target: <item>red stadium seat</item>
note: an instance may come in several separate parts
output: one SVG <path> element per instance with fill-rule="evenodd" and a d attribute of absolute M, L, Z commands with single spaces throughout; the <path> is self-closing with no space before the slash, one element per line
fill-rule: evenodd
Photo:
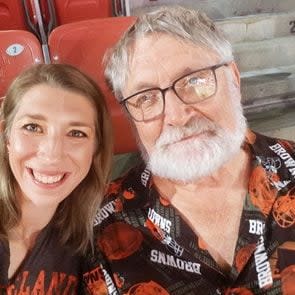
<path fill-rule="evenodd" d="M 31 33 L 27 31 L 17 30 L 9 30 L 5 31 L 0 31 L 0 97 L 3 97 L 8 87 L 14 78 L 25 69 L 31 65 L 37 63 L 43 62 L 43 58 L 41 46 L 37 38 Z"/>
<path fill-rule="evenodd" d="M 22 1 L 18 0 L 0 0 L 0 30 L 26 29 L 27 27 L 26 28 L 24 13 L 22 5 Z"/>
<path fill-rule="evenodd" d="M 112 1 L 108 0 L 66 0 L 68 1 L 60 0 L 54 0 L 55 7 L 57 19 L 58 24 L 60 25 L 73 22 L 79 21 L 96 18 L 103 18 L 112 16 Z M 54 1 L 50 0 L 48 1 Z"/>
<path fill-rule="evenodd" d="M 115 142 L 115 153 L 119 153 L 132 152 L 137 150 L 136 142 L 128 121 L 122 111 L 120 106 L 109 89 L 104 79 L 103 72 L 102 60 L 105 53 L 108 48 L 113 46 L 126 29 L 134 23 L 136 17 L 116 17 L 112 18 L 97 19 L 68 24 L 57 27 L 51 33 L 49 37 L 49 46 L 52 63 L 66 63 L 74 65 L 92 77 L 99 85 L 105 95 L 112 118 L 113 122 Z"/>

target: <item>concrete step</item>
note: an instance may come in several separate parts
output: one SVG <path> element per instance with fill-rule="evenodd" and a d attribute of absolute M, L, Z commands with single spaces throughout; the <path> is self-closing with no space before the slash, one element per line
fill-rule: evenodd
<path fill-rule="evenodd" d="M 258 99 L 260 104 L 272 103 L 272 100 L 276 100 L 291 97 L 293 97 L 295 93 L 295 63 L 293 66 L 285 67 L 280 67 L 258 71 L 249 72 L 245 72 L 241 74 L 241 81 L 242 103 L 246 105 L 257 104 Z"/>
<path fill-rule="evenodd" d="M 283 138 L 295 141 L 295 106 L 291 107 L 274 110 L 267 112 L 261 113 L 256 115 L 256 117 L 252 116 L 247 116 L 249 126 L 254 130 L 263 134 L 274 137 Z"/>
<path fill-rule="evenodd" d="M 291 140 L 295 142 L 295 126 L 291 126 L 291 127 L 280 128 L 267 131 L 262 130 L 262 132 L 266 135 L 273 137 L 282 138 L 289 140 Z M 294 115 L 295 117 L 295 114 Z"/>
<path fill-rule="evenodd" d="M 268 69 L 257 71 L 245 72 L 241 74 L 242 79 L 241 83 L 242 101 L 244 108 L 244 112 L 251 128 L 259 132 L 270 136 L 289 139 L 295 141 L 295 64 L 291 66 Z"/>
<path fill-rule="evenodd" d="M 291 35 L 295 35 L 295 7 L 293 11 L 286 13 L 280 13 L 264 14 L 252 15 L 244 17 L 235 17 L 229 18 L 222 20 L 216 21 L 217 26 L 223 31 L 228 39 L 231 43 L 235 43 L 253 41 L 268 39 Z"/>
<path fill-rule="evenodd" d="M 295 40 L 294 36 L 287 36 L 278 38 L 259 41 L 237 43 L 233 45 L 234 55 L 237 62 L 239 66 L 240 71 L 244 72 L 282 66 L 287 66 L 295 62 Z"/>
<path fill-rule="evenodd" d="M 126 0 L 126 9 L 129 14 L 134 15 L 138 15 L 142 13 L 147 11 L 151 11 L 156 9 L 162 5 L 167 5 L 178 4 L 190 8 L 203 10 L 209 16 L 214 19 L 219 19 L 236 16 L 240 16 L 263 13 L 270 13 L 294 11 L 295 9 L 295 0 L 246 0 L 227 0 L 223 1 L 219 0 L 198 0 L 200 1 L 192 0 Z"/>

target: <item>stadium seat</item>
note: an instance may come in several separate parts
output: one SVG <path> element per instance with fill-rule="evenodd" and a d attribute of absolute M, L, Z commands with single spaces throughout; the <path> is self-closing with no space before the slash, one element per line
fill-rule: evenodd
<path fill-rule="evenodd" d="M 14 78 L 25 69 L 31 65 L 34 64 L 43 62 L 43 57 L 42 53 L 41 46 L 37 38 L 31 33 L 27 31 L 19 30 L 7 30 L 5 31 L 0 31 L 0 97 L 3 97 L 8 87 Z"/>
<path fill-rule="evenodd" d="M 23 8 L 22 5 L 22 1 L 18 0 L 0 0 L 0 30 L 7 30 L 26 29 L 26 25 L 25 21 Z"/>
<path fill-rule="evenodd" d="M 102 59 L 107 49 L 113 46 L 126 29 L 134 23 L 136 17 L 112 17 L 114 18 L 96 19 L 63 25 L 54 29 L 49 36 L 49 49 L 52 63 L 64 63 L 71 64 L 77 67 L 93 78 L 99 85 L 105 95 L 109 109 L 111 113 L 115 136 L 115 153 L 123 153 L 132 152 L 137 150 L 135 139 L 128 121 L 120 106 L 109 89 L 104 79 L 103 72 Z"/>
<path fill-rule="evenodd" d="M 58 25 L 60 25 L 78 21 L 91 19 L 96 18 L 103 18 L 112 16 L 112 1 L 108 0 L 87 0 L 89 1 L 81 0 L 66 0 L 68 1 L 60 0 L 54 0 L 54 6 L 55 6 L 57 21 Z M 52 2 L 53 0 L 47 0 Z"/>

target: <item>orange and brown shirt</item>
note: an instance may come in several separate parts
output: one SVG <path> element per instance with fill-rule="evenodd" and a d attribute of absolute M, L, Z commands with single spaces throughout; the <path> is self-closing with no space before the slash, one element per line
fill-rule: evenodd
<path fill-rule="evenodd" d="M 230 273 L 224 273 L 211 256 L 202 242 L 172 205 L 160 197 L 152 182 L 151 172 L 141 163 L 111 185 L 108 193 L 95 219 L 95 242 L 96 252 L 94 257 L 90 255 L 87 265 L 89 271 L 83 276 L 87 294 L 122 294 L 126 295 L 137 294 L 181 295 L 188 294 L 240 294 L 244 295 L 261 294 L 272 294 L 295 295 L 295 143 L 267 137 L 254 133 L 249 133 L 245 143 L 252 153 L 253 168 L 249 182 L 249 188 L 245 200 L 239 228 L 239 234 L 235 250 L 235 258 Z"/>

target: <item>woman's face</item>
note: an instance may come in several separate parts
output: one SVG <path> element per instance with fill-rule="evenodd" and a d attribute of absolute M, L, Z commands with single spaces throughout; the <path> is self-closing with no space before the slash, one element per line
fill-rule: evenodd
<path fill-rule="evenodd" d="M 17 182 L 21 200 L 30 202 L 38 206 L 56 206 L 72 192 L 86 176 L 91 166 L 96 146 L 96 139 L 95 124 L 97 119 L 95 109 L 88 98 L 74 92 L 40 83 L 28 90 L 21 99 L 11 127 L 7 142 L 10 166 Z"/>

